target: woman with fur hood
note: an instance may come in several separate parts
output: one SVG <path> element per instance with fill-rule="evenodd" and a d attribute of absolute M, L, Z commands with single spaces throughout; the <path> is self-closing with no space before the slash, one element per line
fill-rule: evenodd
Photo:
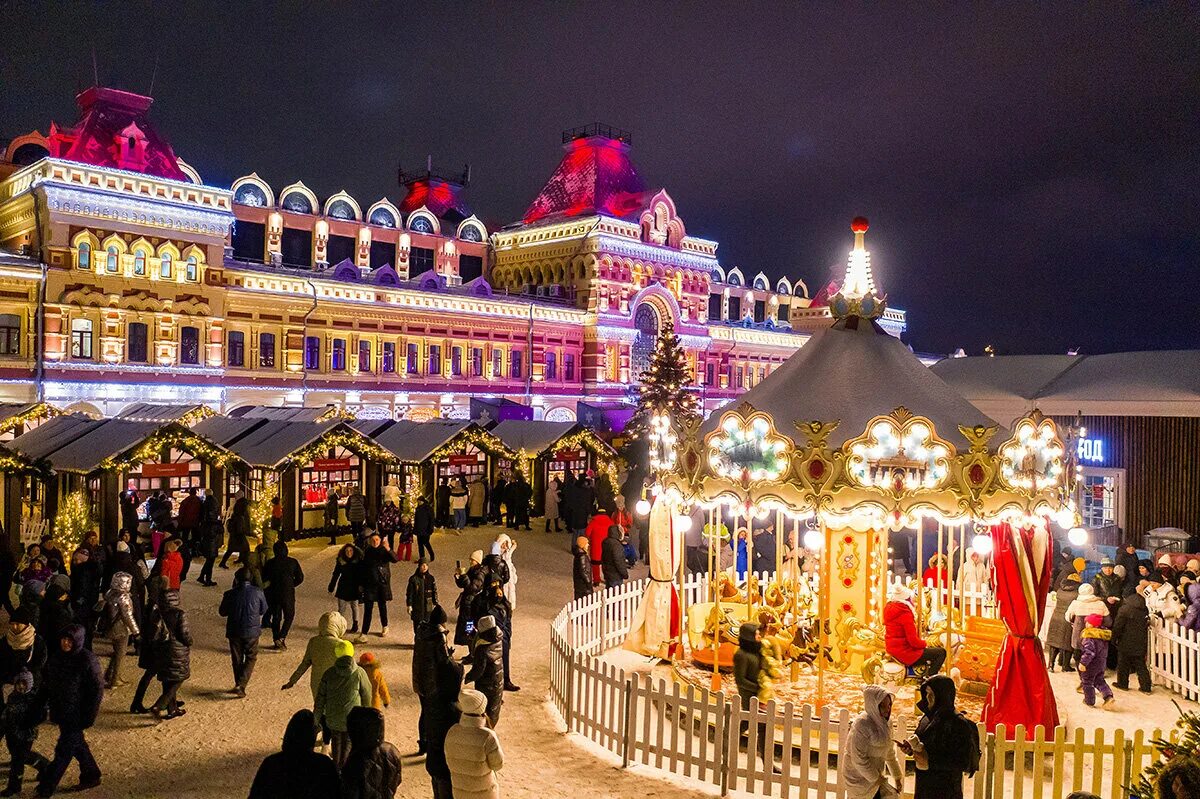
<path fill-rule="evenodd" d="M 1099 614 L 1105 618 L 1104 627 L 1111 627 L 1112 621 L 1107 603 L 1095 594 L 1094 587 L 1089 583 L 1080 584 L 1077 598 L 1069 604 L 1064 615 L 1065 621 L 1072 625 L 1071 646 L 1078 656 L 1081 651 L 1081 635 L 1086 623 L 1086 616 L 1093 614 Z"/>
<path fill-rule="evenodd" d="M 845 784 L 847 799 L 892 799 L 899 797 L 904 772 L 900 767 L 892 737 L 890 721 L 894 697 L 882 686 L 868 685 L 863 687 L 864 711 L 853 720 L 848 737 L 839 759 L 839 770 Z"/>

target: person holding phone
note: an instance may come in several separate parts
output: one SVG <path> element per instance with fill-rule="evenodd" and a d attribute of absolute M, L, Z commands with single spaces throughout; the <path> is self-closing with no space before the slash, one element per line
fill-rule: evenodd
<path fill-rule="evenodd" d="M 852 722 L 846 744 L 839 758 L 839 769 L 846 787 L 846 799 L 897 799 L 902 789 L 903 772 L 896 755 L 896 746 L 891 737 L 891 716 L 894 698 L 884 687 L 866 684 L 863 689 L 864 709 Z"/>

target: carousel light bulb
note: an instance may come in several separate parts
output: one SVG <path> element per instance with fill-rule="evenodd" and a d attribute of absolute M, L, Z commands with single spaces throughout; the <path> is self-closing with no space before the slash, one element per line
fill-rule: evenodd
<path fill-rule="evenodd" d="M 638 515 L 643 516 L 647 515 L 651 509 L 651 504 L 647 499 L 643 498 L 635 502 L 635 511 Z"/>
<path fill-rule="evenodd" d="M 1068 541 L 1074 546 L 1084 546 L 1088 541 L 1088 533 L 1083 527 L 1074 527 L 1068 531 Z"/>
<path fill-rule="evenodd" d="M 692 520 L 689 516 L 683 515 L 679 515 L 674 518 L 674 526 L 680 533 L 686 533 L 692 528 Z"/>
<path fill-rule="evenodd" d="M 804 547 L 812 551 L 820 550 L 824 544 L 824 537 L 819 530 L 809 530 L 804 533 L 803 540 Z"/>
<path fill-rule="evenodd" d="M 972 549 L 982 557 L 986 557 L 991 554 L 993 547 L 993 542 L 991 536 L 986 534 L 981 533 L 974 536 L 972 540 Z"/>

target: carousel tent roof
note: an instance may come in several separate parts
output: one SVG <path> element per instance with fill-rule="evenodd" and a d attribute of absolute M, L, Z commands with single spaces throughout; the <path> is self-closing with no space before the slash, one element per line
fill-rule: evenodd
<path fill-rule="evenodd" d="M 1089 415 L 1200 416 L 1200 350 L 1130 352 L 1084 356 L 1043 355 L 958 358 L 938 362 L 932 370 L 981 409 L 1003 419 L 1015 418 L 1037 408 L 1047 415 L 1072 416 L 1079 412 Z"/>
<path fill-rule="evenodd" d="M 871 418 L 889 413 L 901 406 L 930 420 L 941 437 L 962 449 L 968 445 L 957 426 L 992 425 L 996 424 L 921 363 L 905 344 L 872 321 L 851 315 L 818 332 L 774 373 L 708 418 L 701 428 L 705 434 L 717 428 L 722 412 L 735 409 L 744 402 L 772 417 L 776 431 L 803 446 L 808 440 L 792 423 L 841 421 L 827 440 L 832 448 L 864 433 Z M 993 441 L 1003 440 L 999 431 Z"/>
<path fill-rule="evenodd" d="M 573 422 L 560 422 L 529 420 L 505 420 L 496 425 L 491 432 L 512 450 L 518 452 L 523 449 L 528 456 L 537 455 L 571 432 L 577 425 Z"/>
<path fill-rule="evenodd" d="M 322 422 L 301 421 L 296 422 L 268 420 L 247 435 L 233 441 L 228 448 L 252 467 L 276 468 L 294 453 L 312 443 L 326 433 L 345 424 L 337 420 Z"/>
<path fill-rule="evenodd" d="M 402 462 L 417 463 L 425 461 L 435 451 L 463 431 L 475 425 L 466 421 L 438 419 L 421 422 L 406 420 L 400 420 L 373 435 L 374 440 Z"/>
<path fill-rule="evenodd" d="M 51 454 L 76 438 L 86 434 L 106 421 L 81 414 L 72 413 L 52 418 L 37 427 L 14 438 L 7 446 L 30 460 L 39 460 Z"/>
<path fill-rule="evenodd" d="M 46 458 L 55 472 L 89 473 L 99 469 L 106 458 L 113 457 L 139 445 L 164 425 L 158 422 L 134 421 L 123 419 L 107 419 L 92 427 L 50 454 Z"/>

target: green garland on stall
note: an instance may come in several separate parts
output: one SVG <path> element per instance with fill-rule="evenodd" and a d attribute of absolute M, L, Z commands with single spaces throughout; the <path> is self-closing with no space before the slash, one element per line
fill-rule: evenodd
<path fill-rule="evenodd" d="M 322 435 L 315 441 L 290 455 L 285 462 L 289 465 L 301 465 L 320 458 L 322 454 L 332 448 L 343 447 L 359 455 L 381 463 L 392 463 L 396 461 L 396 457 L 374 441 L 357 431 L 341 429 L 334 429 Z"/>

